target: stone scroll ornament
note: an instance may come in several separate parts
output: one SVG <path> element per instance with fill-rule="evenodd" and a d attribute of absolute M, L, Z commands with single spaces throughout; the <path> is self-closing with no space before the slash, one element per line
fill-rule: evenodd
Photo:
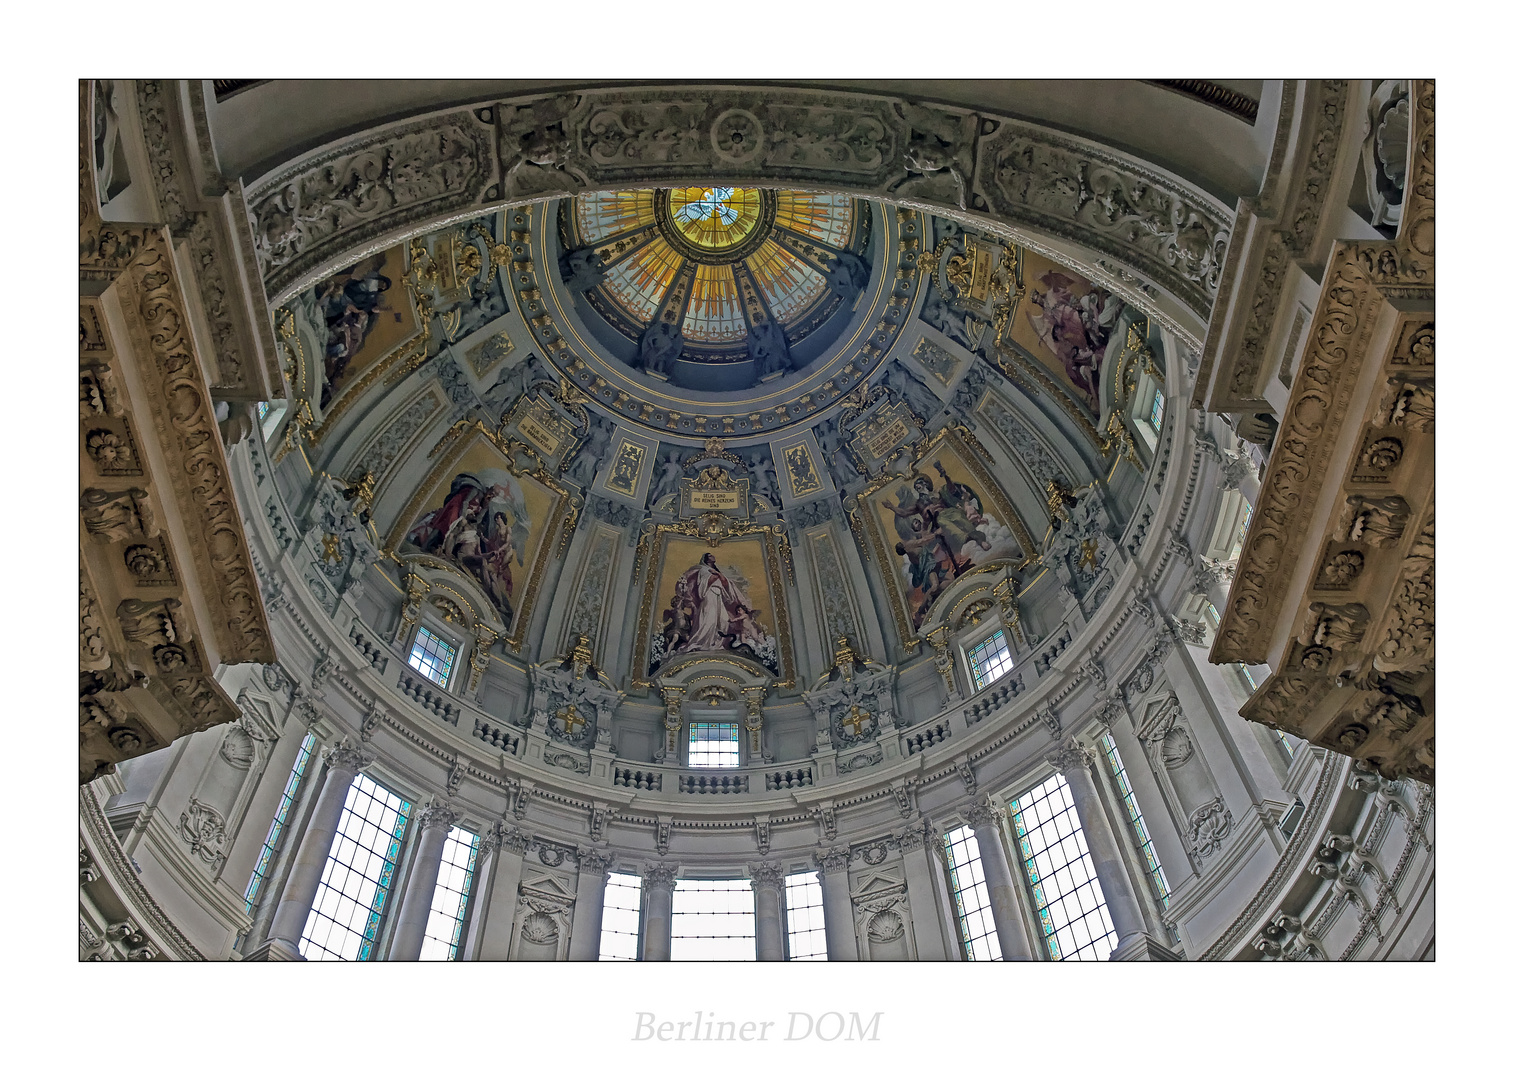
<path fill-rule="evenodd" d="M 986 228 L 1035 229 L 1099 252 L 1161 287 L 1206 320 L 1213 305 L 1232 227 L 1233 212 L 1172 175 L 1101 146 L 1024 122 L 880 96 L 794 88 L 680 87 L 590 90 L 578 95 L 513 99 L 431 114 L 335 141 L 252 182 L 247 190 L 254 240 L 268 295 L 276 302 L 344 261 L 470 213 L 596 188 L 717 183 L 812 187 L 933 206 L 971 216 Z"/>

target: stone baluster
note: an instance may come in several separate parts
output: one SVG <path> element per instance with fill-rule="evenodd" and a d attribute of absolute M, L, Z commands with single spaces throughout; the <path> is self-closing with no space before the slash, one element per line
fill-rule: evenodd
<path fill-rule="evenodd" d="M 568 960 L 598 960 L 603 921 L 605 893 L 610 867 L 615 859 L 612 852 L 583 848 L 578 855 L 578 880 L 568 954 Z"/>
<path fill-rule="evenodd" d="M 834 848 L 815 853 L 822 891 L 822 899 L 828 960 L 835 961 L 859 959 L 848 872 L 850 857 L 847 848 Z"/>
<path fill-rule="evenodd" d="M 648 867 L 643 877 L 643 959 L 647 961 L 666 961 L 671 959 L 671 923 L 673 890 L 678 868 L 670 864 L 655 864 Z"/>
<path fill-rule="evenodd" d="M 1039 958 L 1032 946 L 1014 888 L 1011 868 L 1000 828 L 1001 814 L 987 796 L 980 796 L 966 808 L 964 816 L 976 839 L 985 883 L 988 893 L 1003 959 L 1007 961 L 1025 961 Z"/>
<path fill-rule="evenodd" d="M 782 961 L 786 958 L 784 923 L 784 909 L 783 894 L 784 876 L 781 864 L 774 862 L 766 862 L 749 867 L 754 896 L 756 948 L 756 960 L 761 961 Z"/>
<path fill-rule="evenodd" d="M 357 774 L 372 762 L 373 756 L 344 741 L 325 752 L 327 769 L 321 783 L 320 793 L 301 843 L 269 931 L 270 945 L 291 959 L 299 955 L 299 944 L 322 878 L 323 870 L 335 837 L 348 791 Z"/>
<path fill-rule="evenodd" d="M 1047 759 L 1065 778 L 1083 829 L 1088 850 L 1118 938 L 1118 945 L 1111 959 L 1122 959 L 1121 950 L 1136 947 L 1148 940 L 1147 931 L 1129 874 L 1093 779 L 1094 755 L 1086 748 L 1074 741 L 1058 749 Z"/>
<path fill-rule="evenodd" d="M 388 959 L 402 961 L 419 960 L 439 874 L 446 837 L 459 816 L 458 812 L 444 801 L 435 798 L 417 815 L 418 841 L 389 949 Z"/>

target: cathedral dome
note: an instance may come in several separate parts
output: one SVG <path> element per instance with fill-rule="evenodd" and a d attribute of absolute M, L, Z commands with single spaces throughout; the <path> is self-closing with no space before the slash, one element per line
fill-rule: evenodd
<path fill-rule="evenodd" d="M 707 186 L 588 193 L 558 205 L 559 275 L 567 291 L 589 302 L 582 316 L 606 352 L 647 377 L 687 389 L 720 392 L 738 391 L 785 378 L 811 365 L 844 330 L 871 276 L 873 210 L 865 200 L 800 190 Z"/>
<path fill-rule="evenodd" d="M 594 958 L 612 867 L 649 904 L 732 880 L 757 898 L 756 949 L 782 959 L 780 891 L 810 889 L 827 922 L 816 950 L 847 959 L 1115 958 L 1391 953 L 1320 917 L 1309 939 L 1287 928 L 1341 905 L 1353 849 L 1434 880 L 1424 825 L 1433 809 L 1433 635 L 1399 631 L 1433 621 L 1433 258 L 1419 133 L 1429 121 L 1421 84 L 1269 84 L 1257 127 L 1258 89 L 1119 83 L 1120 107 L 1077 116 L 1030 93 L 947 102 L 886 87 L 598 86 L 384 110 L 333 82 L 329 130 L 276 135 L 249 101 L 316 126 L 282 82 L 236 88 L 143 81 L 129 110 L 99 81 L 85 85 L 81 246 L 81 853 L 133 850 L 153 891 L 185 899 L 196 940 L 178 953 Z M 1367 162 L 1388 174 L 1404 238 L 1378 238 L 1349 264 L 1320 222 L 1376 230 L 1345 203 L 1361 164 L 1342 133 L 1382 115 Z M 373 880 L 347 905 L 320 873 L 360 805 Z M 1362 293 L 1362 341 L 1335 349 L 1317 329 L 1351 322 L 1328 306 Z M 670 914 L 647 910 L 631 955 L 666 956 Z M 1374 398 L 1353 404 L 1315 385 L 1349 360 Z M 1434 947 L 1416 902 L 1372 925 Z M 1209 131 L 1216 160 L 1161 142 L 1154 131 Z M 88 916 L 102 935 L 150 908 L 111 901 Z M 1293 477 L 1348 476 L 1349 492 L 1292 491 Z M 1339 451 L 1301 432 L 1328 407 Z M 1317 754 L 1300 750 L 1294 717 L 1310 709 Z M 148 888 L 111 869 L 109 889 Z"/>

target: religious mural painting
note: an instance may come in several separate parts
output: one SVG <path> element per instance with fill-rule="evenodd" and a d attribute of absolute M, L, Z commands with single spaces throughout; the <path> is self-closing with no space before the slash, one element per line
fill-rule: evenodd
<path fill-rule="evenodd" d="M 1008 332 L 1012 340 L 1045 366 L 1097 420 L 1100 415 L 1100 398 L 1107 360 L 1112 363 L 1118 356 L 1122 335 L 1120 324 L 1126 306 L 1120 298 L 1091 282 L 1087 278 L 1027 250 L 1023 255 L 1023 294 Z"/>
<path fill-rule="evenodd" d="M 677 537 L 668 539 L 653 593 L 656 603 L 647 662 L 647 677 L 679 657 L 705 653 L 734 653 L 758 662 L 777 676 L 783 676 L 773 588 L 769 578 L 764 538 L 758 536 L 729 539 L 714 547 L 701 540 Z"/>
<path fill-rule="evenodd" d="M 322 349 L 318 364 L 319 402 L 323 412 L 345 387 L 353 383 L 363 372 L 417 333 L 420 324 L 411 294 L 404 284 L 404 246 L 396 246 L 348 267 L 306 291 L 296 305 Z"/>
<path fill-rule="evenodd" d="M 402 558 L 408 555 L 426 556 L 450 565 L 473 579 L 496 609 L 505 626 L 513 627 L 540 572 L 551 534 L 556 532 L 563 494 L 517 466 L 482 432 L 474 434 L 462 451 L 433 473 L 411 504 L 395 550 Z"/>
<path fill-rule="evenodd" d="M 887 477 L 870 486 L 860 500 L 868 515 L 868 536 L 890 572 L 895 614 L 907 639 L 925 623 L 934 603 L 954 580 L 996 564 L 1021 562 L 1033 549 L 1028 532 L 1001 489 L 976 465 L 970 452 L 948 431 L 922 449 L 908 475 Z"/>

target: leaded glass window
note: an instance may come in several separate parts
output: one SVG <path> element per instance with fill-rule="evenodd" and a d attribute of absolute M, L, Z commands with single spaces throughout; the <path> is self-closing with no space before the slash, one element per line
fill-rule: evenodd
<path fill-rule="evenodd" d="M 266 401 L 259 401 L 257 405 L 258 418 L 261 423 L 266 417 L 270 408 L 270 403 Z"/>
<path fill-rule="evenodd" d="M 348 789 L 342 815 L 300 943 L 300 950 L 307 960 L 370 960 L 380 921 L 392 888 L 395 869 L 413 805 L 361 773 Z"/>
<path fill-rule="evenodd" d="M 1089 853 L 1080 822 L 1064 777 L 1058 774 L 1016 799 L 1010 807 L 1023 862 L 1032 891 L 1048 953 L 1053 960 L 1106 960 L 1118 941 Z"/>
<path fill-rule="evenodd" d="M 740 766 L 739 743 L 739 724 L 732 722 L 694 722 L 690 724 L 689 745 L 689 766 L 711 768 L 735 768 Z"/>
<path fill-rule="evenodd" d="M 955 900 L 960 935 L 968 961 L 1002 960 L 1002 954 L 982 869 L 981 857 L 977 840 L 971 828 L 961 825 L 946 834 L 947 866 Z"/>
<path fill-rule="evenodd" d="M 788 874 L 785 879 L 785 895 L 788 931 L 788 959 L 794 961 L 828 961 L 825 933 L 822 891 L 817 871 Z"/>
<path fill-rule="evenodd" d="M 671 960 L 739 960 L 756 961 L 754 893 L 749 879 L 726 879 L 722 880 L 679 880 L 674 885 L 671 928 Z"/>
<path fill-rule="evenodd" d="M 1290 759 L 1294 757 L 1296 748 L 1294 737 L 1280 731 L 1276 732 L 1279 741 Z"/>
<path fill-rule="evenodd" d="M 1150 416 L 1150 423 L 1157 432 L 1161 432 L 1165 402 L 1163 392 L 1159 389 L 1155 389 Z"/>
<path fill-rule="evenodd" d="M 1245 664 L 1237 664 L 1236 667 L 1242 678 L 1253 692 L 1258 688 L 1254 678 Z"/>
<path fill-rule="evenodd" d="M 1241 551 L 1253 512 L 1253 507 L 1249 500 L 1243 499 L 1240 525 L 1229 556 L 1231 560 L 1237 559 Z"/>
<path fill-rule="evenodd" d="M 1144 822 L 1144 818 L 1135 795 L 1129 784 L 1127 774 L 1117 746 L 1111 735 L 1106 733 L 1100 740 L 1134 831 L 1146 866 L 1146 870 L 1154 891 L 1164 908 L 1168 905 L 1170 896 L 1168 883 Z"/>
<path fill-rule="evenodd" d="M 452 960 L 456 958 L 474 878 L 479 844 L 479 836 L 458 826 L 453 826 L 444 842 L 437 884 L 433 896 L 422 948 L 419 960 Z"/>
<path fill-rule="evenodd" d="M 315 742 L 314 732 L 307 732 L 302 741 L 294 765 L 284 786 L 280 801 L 254 870 L 245 892 L 245 906 L 249 915 L 253 912 L 288 821 L 289 815 L 308 766 Z"/>
<path fill-rule="evenodd" d="M 968 655 L 969 663 L 976 690 L 980 690 L 1011 670 L 1013 663 L 1003 630 L 1000 629 L 970 650 Z"/>
<path fill-rule="evenodd" d="M 408 661 L 409 665 L 425 677 L 443 687 L 447 687 L 457 654 L 457 647 L 423 626 L 418 629 Z"/>
<path fill-rule="evenodd" d="M 609 873 L 605 890 L 599 960 L 623 960 L 634 961 L 638 959 L 639 932 L 642 898 L 640 877 L 621 873 Z"/>

